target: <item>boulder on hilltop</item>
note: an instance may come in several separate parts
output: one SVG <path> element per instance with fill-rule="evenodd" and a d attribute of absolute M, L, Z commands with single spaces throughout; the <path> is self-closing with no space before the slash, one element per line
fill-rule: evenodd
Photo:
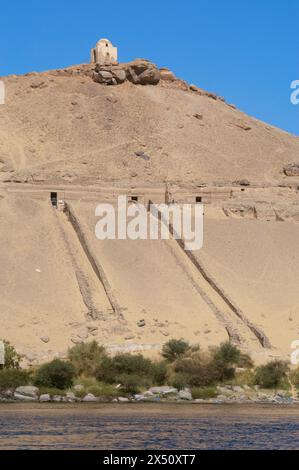
<path fill-rule="evenodd" d="M 161 78 L 160 72 L 156 65 L 144 59 L 138 59 L 134 61 L 126 64 L 115 64 L 106 66 L 96 65 L 95 70 L 92 74 L 92 77 L 95 82 L 108 85 L 115 85 L 123 83 L 127 80 L 134 84 L 147 85 L 157 85 Z"/>

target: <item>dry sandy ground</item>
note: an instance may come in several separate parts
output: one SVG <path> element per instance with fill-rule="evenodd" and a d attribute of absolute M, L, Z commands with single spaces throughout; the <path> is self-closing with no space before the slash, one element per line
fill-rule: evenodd
<path fill-rule="evenodd" d="M 0 107 L 0 178 L 6 180 L 68 182 L 84 184 L 112 180 L 128 180 L 198 182 L 229 182 L 242 178 L 262 184 L 283 179 L 282 165 L 298 160 L 299 138 L 254 119 L 221 101 L 180 89 L 176 83 L 162 82 L 157 86 L 137 86 L 128 82 L 114 87 L 100 85 L 84 75 L 70 76 L 58 76 L 56 71 L 40 74 L 4 77 L 7 93 L 6 105 Z M 141 150 L 151 158 L 147 162 L 134 154 Z"/>
<path fill-rule="evenodd" d="M 255 324 L 260 325 L 267 334 L 273 346 L 278 349 L 272 354 L 290 354 L 292 342 L 299 338 L 299 292 L 298 288 L 299 272 L 299 252 L 297 248 L 299 237 L 299 224 L 290 223 L 252 220 L 239 220 L 228 218 L 220 220 L 205 218 L 205 241 L 203 249 L 197 254 L 228 294 L 235 300 L 238 305 Z"/>

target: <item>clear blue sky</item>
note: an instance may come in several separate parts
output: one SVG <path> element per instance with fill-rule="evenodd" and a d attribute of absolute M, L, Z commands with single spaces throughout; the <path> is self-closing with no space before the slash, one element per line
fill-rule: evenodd
<path fill-rule="evenodd" d="M 290 82 L 299 78 L 299 42 L 298 25 L 299 9 L 298 0 L 153 0 L 149 1 L 135 0 L 79 0 L 11 0 L 0 5 L 1 24 L 0 33 L 0 75 L 46 70 L 89 61 L 89 50 L 100 37 L 107 37 L 118 46 L 120 61 L 127 61 L 139 57 L 150 59 L 159 65 L 171 68 L 177 75 L 210 91 L 215 91 L 251 115 L 299 135 L 299 105 L 295 106 L 290 103 Z"/>

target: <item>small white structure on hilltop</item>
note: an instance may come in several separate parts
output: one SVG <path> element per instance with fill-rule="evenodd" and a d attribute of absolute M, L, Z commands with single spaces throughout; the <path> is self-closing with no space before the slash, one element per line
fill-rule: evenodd
<path fill-rule="evenodd" d="M 111 65 L 117 63 L 118 59 L 118 56 L 117 47 L 114 47 L 111 42 L 107 39 L 102 39 L 97 42 L 96 47 L 91 50 L 91 63 L 93 63 L 101 65 Z"/>

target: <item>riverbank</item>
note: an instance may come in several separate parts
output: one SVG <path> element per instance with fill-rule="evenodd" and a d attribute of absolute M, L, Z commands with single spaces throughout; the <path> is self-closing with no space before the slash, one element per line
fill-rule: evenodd
<path fill-rule="evenodd" d="M 299 399 L 291 396 L 290 392 L 282 390 L 278 391 L 268 390 L 264 390 L 257 386 L 252 387 L 246 386 L 225 385 L 216 387 L 215 397 L 197 398 L 195 392 L 188 388 L 181 390 L 169 386 L 153 387 L 142 393 L 133 395 L 113 397 L 107 396 L 97 396 L 91 393 L 81 395 L 82 386 L 75 386 L 73 391 L 62 391 L 58 394 L 57 389 L 54 394 L 48 393 L 42 393 L 37 387 L 31 386 L 22 386 L 17 388 L 14 392 L 9 390 L 0 396 L 0 403 L 59 403 L 63 404 L 70 403 L 97 403 L 132 404 L 136 403 L 173 404 L 241 404 L 247 405 L 252 404 L 291 405 L 299 405 Z"/>

